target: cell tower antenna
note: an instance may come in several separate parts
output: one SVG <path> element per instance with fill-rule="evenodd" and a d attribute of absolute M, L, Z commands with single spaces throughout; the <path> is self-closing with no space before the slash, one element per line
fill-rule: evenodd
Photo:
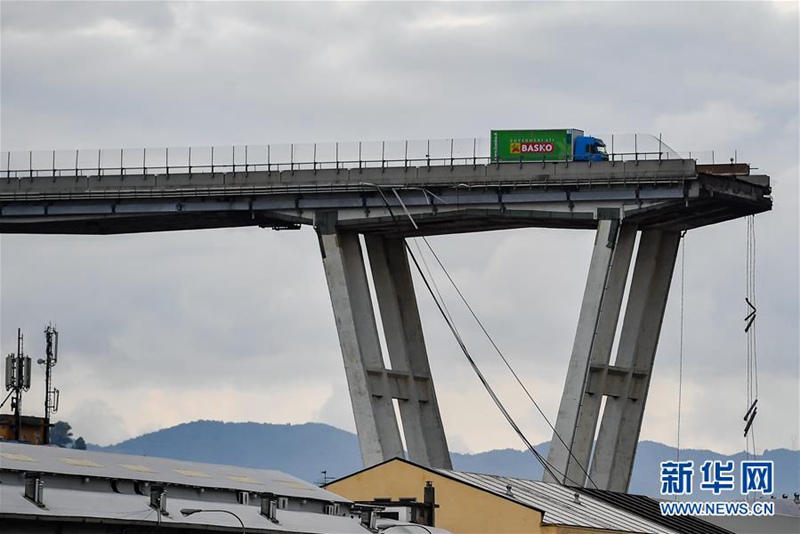
<path fill-rule="evenodd" d="M 23 336 L 20 329 L 18 329 L 17 348 L 17 354 L 9 354 L 6 358 L 5 366 L 6 376 L 6 390 L 11 390 L 14 396 L 11 406 L 15 416 L 15 441 L 21 441 L 22 435 L 22 393 L 30 389 L 31 375 L 31 359 L 23 354 Z"/>
<path fill-rule="evenodd" d="M 45 349 L 45 359 L 39 359 L 36 363 L 45 365 L 45 376 L 46 380 L 45 395 L 45 430 L 44 443 L 50 443 L 50 414 L 58 411 L 59 389 L 51 387 L 52 381 L 52 368 L 57 364 L 58 344 L 58 331 L 49 323 L 44 332 L 46 344 Z"/>

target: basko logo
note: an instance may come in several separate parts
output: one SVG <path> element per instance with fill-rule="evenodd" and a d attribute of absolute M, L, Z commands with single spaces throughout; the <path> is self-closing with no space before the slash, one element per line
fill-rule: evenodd
<path fill-rule="evenodd" d="M 510 154 L 535 153 L 554 153 L 554 144 L 550 142 L 512 142 L 510 145 Z"/>

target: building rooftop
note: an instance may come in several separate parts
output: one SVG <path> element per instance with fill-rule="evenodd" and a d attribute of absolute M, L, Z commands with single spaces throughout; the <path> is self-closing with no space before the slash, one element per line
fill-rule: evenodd
<path fill-rule="evenodd" d="M 438 473 L 542 512 L 542 524 L 627 532 L 655 534 L 674 534 L 681 531 L 639 516 L 623 507 L 612 505 L 608 502 L 580 492 L 579 489 L 552 483 L 493 475 L 462 472 L 442 469 L 433 469 Z M 718 529 L 714 533 L 728 532 Z"/>
<path fill-rule="evenodd" d="M 331 482 L 328 486 L 333 487 L 347 480 L 394 462 L 400 462 L 463 484 L 541 513 L 543 526 L 563 527 L 567 529 L 584 529 L 642 534 L 733 534 L 729 530 L 694 517 L 661 517 L 658 501 L 647 497 L 566 486 L 554 483 L 495 475 L 474 473 L 426 467 L 401 458 L 394 458 Z M 652 514 L 654 509 L 659 513 L 658 517 Z"/>
<path fill-rule="evenodd" d="M 0 442 L 0 470 L 5 471 L 38 472 L 61 475 L 84 476 L 101 479 L 130 480 L 199 488 L 247 491 L 261 493 L 269 492 L 279 495 L 300 498 L 311 498 L 334 502 L 350 502 L 344 498 L 283 472 L 176 460 L 154 457 L 80 450 L 50 446 L 34 446 L 18 443 Z"/>
<path fill-rule="evenodd" d="M 704 520 L 691 516 L 663 516 L 658 501 L 650 497 L 588 488 L 575 488 L 581 493 L 626 510 L 655 523 L 676 530 L 682 534 L 730 534 L 730 531 Z"/>
<path fill-rule="evenodd" d="M 295 533 L 324 534 L 367 533 L 351 501 L 282 472 L 181 461 L 159 458 L 107 453 L 14 443 L 0 442 L 0 516 L 3 522 L 24 531 L 31 523 L 52 522 L 62 525 L 80 522 L 85 530 L 109 524 L 149 526 L 178 531 L 197 529 L 242 532 L 239 517 L 247 531 L 257 533 Z M 261 500 L 263 496 L 276 502 L 275 523 L 261 514 Z M 32 477 L 42 482 L 39 504 L 25 495 Z M 160 508 L 151 506 L 153 491 L 166 494 Z M 198 513 L 185 517 L 179 512 L 183 509 L 201 509 L 209 513 Z"/>

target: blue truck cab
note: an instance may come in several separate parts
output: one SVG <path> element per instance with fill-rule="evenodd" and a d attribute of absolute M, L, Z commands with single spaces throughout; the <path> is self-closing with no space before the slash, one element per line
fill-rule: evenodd
<path fill-rule="evenodd" d="M 601 139 L 589 136 L 580 135 L 575 137 L 574 141 L 573 156 L 573 161 L 606 161 L 609 159 L 605 144 Z"/>

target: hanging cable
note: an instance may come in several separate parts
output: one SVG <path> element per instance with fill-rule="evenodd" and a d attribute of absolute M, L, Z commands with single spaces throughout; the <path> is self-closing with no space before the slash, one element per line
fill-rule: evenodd
<path fill-rule="evenodd" d="M 430 268 L 425 260 L 425 256 L 422 252 L 422 250 L 419 246 L 418 240 L 414 239 L 414 243 L 419 253 L 419 256 L 424 266 L 428 276 L 439 300 L 443 303 L 443 308 L 447 316 L 448 321 L 449 320 L 454 324 L 455 324 L 451 314 L 450 313 L 448 308 L 445 304 L 445 302 Z"/>
<path fill-rule="evenodd" d="M 550 476 L 555 480 L 561 480 L 562 484 L 568 481 L 577 486 L 583 486 L 583 484 L 573 480 L 553 466 L 534 448 L 495 393 L 472 357 L 451 316 L 438 289 L 433 288 L 409 244 L 404 240 L 405 247 L 424 283 L 446 323 L 468 361 L 489 395 L 511 427 Z M 555 430 L 511 367 L 487 332 L 428 242 L 423 235 L 423 239 L 452 284 L 496 350 L 552 429 Z M 392 186 L 391 190 L 414 228 L 419 228 L 403 202 L 396 189 Z M 366 184 L 377 189 L 393 221 L 397 224 L 397 220 L 389 203 L 380 186 L 373 184 Z M 419 246 L 415 242 L 434 286 L 435 284 Z M 588 476 L 585 470 L 583 471 L 595 487 L 598 487 Z M 563 476 L 560 479 L 556 474 Z"/>
<path fill-rule="evenodd" d="M 586 468 L 582 465 L 572 452 L 572 448 L 567 445 L 528 390 L 484 326 L 470 305 L 426 238 L 423 235 L 423 240 L 445 274 L 466 307 L 478 325 L 519 385 L 545 421 L 561 444 L 565 447 L 569 455 L 576 463 L 591 484 L 598 487 L 589 475 Z"/>
<path fill-rule="evenodd" d="M 556 469 L 538 452 L 524 434 L 500 400 L 477 365 L 466 346 L 455 326 L 448 318 L 448 314 L 445 310 L 442 303 L 437 299 L 432 288 L 424 274 L 415 255 L 409 245 L 405 243 L 406 248 L 424 283 L 446 323 L 450 329 L 465 356 L 484 387 L 491 398 L 509 424 L 530 451 L 540 463 L 545 471 L 555 480 L 560 480 L 556 474 L 562 475 L 564 480 L 568 480 L 575 485 L 581 485 Z"/>
<path fill-rule="evenodd" d="M 746 412 L 743 418 L 745 422 L 744 433 L 746 454 L 748 459 L 757 455 L 757 449 L 755 433 L 753 425 L 758 409 L 757 405 L 758 399 L 758 369 L 756 335 L 756 317 L 757 313 L 756 292 L 756 237 L 754 215 L 746 217 L 746 292 L 745 301 L 748 313 L 745 318 L 746 325 L 744 330 L 746 334 Z"/>
<path fill-rule="evenodd" d="M 682 404 L 683 361 L 684 331 L 684 324 L 685 280 L 685 254 L 686 240 L 685 242 L 686 231 L 681 232 L 681 275 L 680 298 L 680 322 L 679 345 L 678 405 L 677 422 L 677 434 L 676 461 L 680 462 L 681 446 L 681 426 Z"/>

